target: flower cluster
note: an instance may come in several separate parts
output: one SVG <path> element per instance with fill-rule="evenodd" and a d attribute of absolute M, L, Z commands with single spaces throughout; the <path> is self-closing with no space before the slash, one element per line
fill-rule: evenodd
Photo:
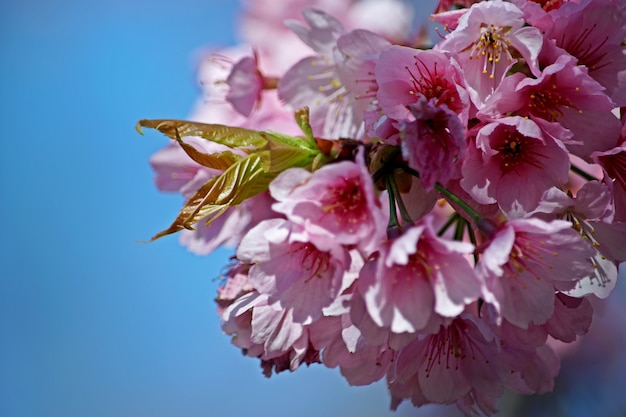
<path fill-rule="evenodd" d="M 399 0 L 288 1 L 280 11 L 262 1 L 247 4 L 241 23 L 245 45 L 212 53 L 201 63 L 200 76 L 205 95 L 189 121 L 143 120 L 138 124 L 159 130 L 174 140 L 151 159 L 159 189 L 179 192 L 188 199 L 173 225 L 153 238 L 180 231 L 182 243 L 197 254 L 208 254 L 222 244 L 237 247 L 216 300 L 224 331 L 246 355 L 260 359 L 265 376 L 315 363 L 338 368 L 352 386 L 386 379 L 393 409 L 406 399 L 418 406 L 431 403 L 455 404 L 465 413 L 494 414 L 496 400 L 508 389 L 525 394 L 551 391 L 559 368 L 558 345 L 575 341 L 590 328 L 594 305 L 609 295 L 616 282 L 620 262 L 626 261 L 626 123 L 620 108 L 626 108 L 626 4 L 621 0 L 540 0 L 440 1 L 432 19 L 440 24 L 438 44 L 431 46 L 425 33 L 412 27 L 414 9 Z"/>

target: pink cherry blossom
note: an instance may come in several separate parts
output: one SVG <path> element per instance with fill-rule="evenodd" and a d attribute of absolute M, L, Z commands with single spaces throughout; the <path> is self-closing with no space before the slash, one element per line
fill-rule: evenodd
<path fill-rule="evenodd" d="M 591 159 L 602 167 L 606 173 L 606 175 L 612 182 L 613 188 L 612 188 L 615 207 L 615 213 L 614 220 L 624 222 L 626 222 L 626 125 L 624 123 L 618 145 L 605 151 L 595 152 L 591 154 Z"/>
<path fill-rule="evenodd" d="M 365 341 L 360 332 L 350 320 L 350 311 L 345 307 L 342 315 L 334 316 L 326 316 L 311 325 L 310 332 L 313 345 L 322 352 L 322 362 L 328 367 L 332 368 L 339 367 L 341 373 L 346 379 L 350 385 L 368 385 L 383 378 L 393 362 L 396 352 L 385 343 L 376 344 Z"/>
<path fill-rule="evenodd" d="M 589 71 L 589 75 L 606 88 L 607 93 L 618 106 L 626 106 L 626 49 L 622 43 L 626 35 L 626 4 L 621 0 L 589 0 L 570 3 L 550 14 L 551 19 L 544 29 L 546 37 L 555 40 L 557 46 L 565 50 L 577 59 L 579 65 L 583 65 Z"/>
<path fill-rule="evenodd" d="M 524 27 L 523 13 L 513 4 L 498 0 L 477 3 L 472 5 L 467 12 L 460 17 L 458 25 L 455 30 L 446 36 L 443 41 L 436 45 L 436 49 L 457 53 L 460 63 L 464 70 L 468 91 L 473 102 L 480 109 L 486 99 L 490 96 L 506 75 L 507 71 L 519 60 L 515 56 L 521 56 L 532 74 L 538 74 L 539 70 L 537 60 L 543 41 L 542 34 L 534 27 Z"/>
<path fill-rule="evenodd" d="M 571 297 L 562 293 L 556 293 L 554 313 L 544 326 L 547 331 L 553 338 L 570 343 L 575 341 L 577 337 L 586 334 L 592 324 L 593 308 L 590 302 L 587 298 L 577 298 Z"/>
<path fill-rule="evenodd" d="M 477 272 L 485 281 L 483 300 L 494 305 L 500 316 L 516 326 L 526 329 L 531 324 L 544 324 L 553 315 L 555 291 L 565 291 L 573 289 L 578 282 L 593 273 L 593 268 L 587 259 L 593 256 L 594 251 L 571 227 L 571 223 L 558 220 L 548 223 L 535 218 L 511 220 L 502 225 L 485 249 L 477 266 Z"/>
<path fill-rule="evenodd" d="M 510 369 L 506 377 L 506 385 L 515 392 L 529 394 L 550 392 L 553 388 L 556 376 L 560 366 L 559 358 L 547 343 L 547 332 L 544 326 L 530 326 L 524 329 L 516 326 L 504 320 L 499 326 L 491 326 L 498 337 L 500 345 L 500 358 L 503 363 L 503 367 Z"/>
<path fill-rule="evenodd" d="M 456 7 L 461 9 L 461 7 L 466 8 L 470 7 L 471 5 L 479 2 L 481 0 L 439 0 L 436 8 L 434 13 L 439 13 L 447 11 L 452 10 Z"/>
<path fill-rule="evenodd" d="M 367 385 L 385 378 L 394 410 L 406 399 L 415 405 L 454 404 L 464 415 L 496 414 L 498 401 L 506 390 L 526 395 L 553 390 L 564 346 L 573 346 L 589 329 L 625 269 L 626 250 L 626 114 L 626 98 L 626 3 L 622 0 L 440 0 L 432 19 L 444 26 L 441 41 L 432 48 L 426 29 L 416 26 L 414 7 L 400 0 L 286 0 L 278 7 L 266 0 L 246 1 L 239 22 L 239 36 L 246 44 L 201 54 L 197 67 L 201 96 L 189 119 L 277 134 L 267 147 L 232 149 L 198 137 L 181 137 L 185 144 L 210 155 L 228 151 L 263 157 L 259 173 L 268 179 L 258 193 L 231 207 L 209 225 L 201 220 L 179 234 L 181 242 L 195 253 L 205 255 L 224 245 L 236 248 L 215 299 L 223 330 L 244 354 L 258 360 L 265 376 L 316 363 L 338 370 L 350 385 Z M 174 141 L 151 157 L 157 188 L 189 197 L 222 171 L 200 166 Z M 291 153 L 311 152 L 312 164 L 289 166 Z M 141 121 L 172 137 L 176 137 L 159 121 Z"/>
<path fill-rule="evenodd" d="M 487 124 L 479 130 L 474 144 L 469 144 L 462 170 L 463 174 L 461 185 L 476 201 L 482 204 L 497 203 L 503 211 L 517 216 L 521 213 L 530 212 L 536 207 L 544 191 L 553 186 L 558 186 L 567 182 L 570 163 L 567 153 L 562 144 L 554 140 L 545 130 L 532 120 L 519 117 L 505 117 Z"/>
<path fill-rule="evenodd" d="M 437 106 L 434 99 L 428 101 L 422 96 L 416 103 L 409 106 L 410 111 L 415 116 L 415 121 L 408 123 L 398 123 L 401 139 L 401 145 L 403 156 L 410 167 L 418 171 L 425 190 L 432 190 L 436 182 L 445 185 L 452 179 L 461 177 L 461 165 L 466 147 L 466 137 L 465 128 L 458 116 L 445 105 Z"/>
<path fill-rule="evenodd" d="M 248 279 L 257 291 L 268 296 L 269 303 L 275 303 L 283 309 L 292 309 L 294 321 L 307 324 L 321 317 L 323 308 L 329 306 L 342 289 L 349 285 L 357 275 L 351 272 L 352 257 L 348 251 L 339 245 L 327 244 L 323 250 L 315 246 L 298 226 L 281 219 L 272 219 L 261 222 L 244 236 L 237 250 L 237 258 L 243 262 L 252 263 Z"/>
<path fill-rule="evenodd" d="M 247 92 L 240 89 L 237 97 L 230 97 L 236 101 L 242 97 L 254 97 L 254 107 L 250 117 L 246 117 L 233 107 L 227 98 L 231 88 L 227 81 L 238 61 L 241 67 L 250 64 L 249 58 L 256 53 L 260 56 L 256 61 L 257 70 L 263 73 L 274 74 L 275 59 L 273 55 L 254 50 L 248 46 L 243 45 L 210 52 L 200 60 L 198 72 L 198 81 L 202 90 L 202 96 L 197 102 L 189 118 L 197 122 L 228 125 L 260 130 L 273 130 L 288 134 L 300 134 L 301 132 L 294 120 L 293 114 L 285 109 L 278 97 L 276 90 L 262 90 L 258 96 L 254 91 L 259 87 L 249 86 Z M 255 73 L 244 72 L 249 77 Z M 244 100 L 249 106 L 250 100 Z M 236 80 L 231 78 L 233 85 Z M 240 110 L 245 110 L 245 106 Z"/>
<path fill-rule="evenodd" d="M 626 248 L 617 242 L 626 242 L 626 223 L 612 222 L 613 210 L 610 191 L 607 186 L 597 181 L 593 181 L 585 184 L 577 193 L 575 198 L 558 189 L 553 188 L 545 192 L 539 205 L 533 214 L 544 219 L 562 218 L 571 222 L 574 228 L 594 250 L 594 254 L 589 260 L 594 269 L 592 274 L 579 282 L 576 288 L 566 293 L 572 296 L 581 297 L 591 293 L 601 298 L 606 298 L 611 292 L 615 286 L 618 274 L 617 265 L 620 261 L 626 260 Z"/>
<path fill-rule="evenodd" d="M 232 343 L 241 348 L 246 355 L 260 358 L 265 376 L 270 377 L 273 370 L 277 373 L 286 370 L 295 371 L 303 362 L 308 364 L 319 361 L 319 354 L 310 346 L 307 327 L 293 321 L 291 309 L 283 310 L 272 306 L 267 303 L 267 297 L 256 292 L 251 292 L 243 295 L 233 302 L 224 312 L 221 317 L 223 321 L 222 328 L 225 333 L 232 335 Z"/>
<path fill-rule="evenodd" d="M 476 300 L 480 293 L 481 284 L 464 255 L 474 250 L 471 244 L 438 238 L 433 230 L 430 217 L 426 217 L 417 225 L 407 230 L 399 237 L 383 246 L 377 259 L 367 262 L 361 272 L 357 286 L 364 299 L 369 315 L 378 326 L 389 328 L 393 333 L 416 332 L 425 328 L 436 314 L 445 317 L 455 317 L 463 311 L 466 305 Z"/>
<path fill-rule="evenodd" d="M 340 22 L 319 10 L 305 9 L 303 15 L 310 27 L 295 21 L 288 22 L 289 26 L 317 55 L 302 59 L 285 73 L 278 85 L 279 96 L 295 110 L 309 105 L 311 124 L 314 131 L 327 138 L 356 137 L 363 135 L 363 113 L 369 106 L 376 94 L 376 85 L 373 75 L 376 55 L 391 44 L 383 38 L 367 30 L 356 30 L 346 34 Z"/>
<path fill-rule="evenodd" d="M 276 212 L 284 214 L 288 219 L 304 228 L 314 243 L 325 249 L 328 243 L 359 246 L 368 255 L 384 237 L 387 220 L 376 195 L 367 169 L 360 158 L 355 162 L 344 161 L 328 165 L 312 173 L 302 169 L 290 169 L 278 176 L 270 186 L 270 192 L 277 201 L 272 207 Z"/>
<path fill-rule="evenodd" d="M 276 80 L 264 77 L 259 70 L 257 54 L 255 53 L 251 56 L 245 57 L 235 63 L 231 71 L 226 80 L 229 87 L 226 99 L 238 112 L 247 117 L 251 114 L 253 110 L 259 106 L 262 99 L 262 93 L 263 89 L 268 89 L 275 88 Z"/>
<path fill-rule="evenodd" d="M 447 326 L 442 325 L 437 333 L 418 338 L 399 352 L 393 372 L 388 376 L 393 397 L 399 393 L 394 390 L 394 384 L 400 384 L 402 396 L 410 399 L 416 406 L 428 403 L 451 404 L 463 398 L 473 390 L 498 398 L 502 394 L 503 388 L 502 384 L 507 371 L 499 359 L 497 340 L 489 327 L 478 318 L 465 314 L 456 318 Z"/>
<path fill-rule="evenodd" d="M 415 103 L 423 96 L 428 100 L 433 100 L 436 106 L 444 105 L 451 111 L 458 115 L 463 124 L 467 123 L 470 103 L 468 94 L 464 87 L 464 80 L 462 71 L 458 63 L 443 52 L 428 50 L 418 50 L 411 48 L 399 46 L 392 46 L 381 53 L 380 58 L 376 66 L 376 78 L 379 88 L 377 94 L 378 104 L 385 116 L 395 121 L 413 121 L 415 118 L 408 106 Z"/>
<path fill-rule="evenodd" d="M 493 116 L 512 113 L 521 116 L 529 116 L 535 120 L 542 119 L 549 122 L 557 122 L 572 132 L 573 136 L 567 143 L 568 150 L 585 159 L 591 152 L 609 149 L 617 142 L 621 125 L 612 112 L 614 104 L 605 93 L 603 87 L 589 76 L 585 68 L 577 65 L 571 56 L 564 54 L 558 57 L 554 63 L 546 67 L 537 78 L 524 77 L 520 74 L 506 78 L 480 112 Z"/>

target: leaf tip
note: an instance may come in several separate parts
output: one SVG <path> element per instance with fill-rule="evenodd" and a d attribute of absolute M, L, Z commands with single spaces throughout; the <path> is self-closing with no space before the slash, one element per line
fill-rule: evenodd
<path fill-rule="evenodd" d="M 144 125 L 145 120 L 141 120 L 137 122 L 135 126 L 135 130 L 141 135 L 143 135 L 143 130 L 142 128 Z"/>

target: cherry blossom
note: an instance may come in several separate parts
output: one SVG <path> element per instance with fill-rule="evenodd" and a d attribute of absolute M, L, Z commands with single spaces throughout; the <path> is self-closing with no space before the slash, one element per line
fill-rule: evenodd
<path fill-rule="evenodd" d="M 186 201 L 171 226 L 151 239 L 179 232 L 181 243 L 198 255 L 207 255 L 223 245 L 234 249 L 215 299 L 223 331 L 246 356 L 257 359 L 265 376 L 315 364 L 337 369 L 350 385 L 366 385 L 385 379 L 394 409 L 407 400 L 417 407 L 429 404 L 454 404 L 464 416 L 496 414 L 505 390 L 524 395 L 554 390 L 563 352 L 577 349 L 579 339 L 604 318 L 599 315 L 626 268 L 626 106 L 626 7 L 622 0 L 440 0 L 432 14 L 439 39 L 429 39 L 427 27 L 413 20 L 418 9 L 398 0 L 287 0 L 280 9 L 265 1 L 246 1 L 237 27 L 243 44 L 202 53 L 197 65 L 201 97 L 187 120 L 141 120 L 137 126 L 157 129 L 172 140 L 150 158 L 158 190 L 180 194 Z"/>
<path fill-rule="evenodd" d="M 524 27 L 523 13 L 513 4 L 498 0 L 480 2 L 472 5 L 467 12 L 461 16 L 457 27 L 437 45 L 435 49 L 454 52 L 458 54 L 460 63 L 463 67 L 468 90 L 475 105 L 480 109 L 484 102 L 493 92 L 505 76 L 507 71 L 518 61 L 518 57 L 523 58 L 531 73 L 537 74 L 539 70 L 537 60 L 543 39 L 539 30 L 533 27 Z"/>
<path fill-rule="evenodd" d="M 571 223 L 557 220 L 549 223 L 534 218 L 510 220 L 499 229 L 485 250 L 477 267 L 478 274 L 485 280 L 483 299 L 494 305 L 502 318 L 521 328 L 526 328 L 531 324 L 543 324 L 553 315 L 555 291 L 567 291 L 573 289 L 579 281 L 593 273 L 593 266 L 586 260 L 594 255 L 594 251 L 571 227 Z"/>
<path fill-rule="evenodd" d="M 474 143 L 468 146 L 467 155 L 463 165 L 463 177 L 460 185 L 478 202 L 484 204 L 497 203 L 504 212 L 512 214 L 532 211 L 537 205 L 544 191 L 553 186 L 558 186 L 568 181 L 569 158 L 563 144 L 555 140 L 536 123 L 529 119 L 518 117 L 505 117 L 487 124 L 479 130 Z"/>

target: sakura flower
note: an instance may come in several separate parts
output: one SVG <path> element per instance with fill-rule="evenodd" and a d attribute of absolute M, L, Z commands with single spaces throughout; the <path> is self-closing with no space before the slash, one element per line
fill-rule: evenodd
<path fill-rule="evenodd" d="M 334 304 L 342 307 L 332 309 L 332 312 L 325 310 L 326 315 L 310 326 L 310 335 L 313 345 L 322 352 L 322 360 L 325 366 L 332 368 L 339 367 L 341 373 L 351 385 L 367 385 L 379 380 L 384 377 L 393 362 L 396 352 L 384 342 L 378 344 L 366 341 L 358 329 L 351 321 L 349 303 L 352 293 L 348 292 L 339 297 L 340 302 Z"/>
<path fill-rule="evenodd" d="M 427 191 L 433 189 L 436 182 L 445 185 L 452 179 L 459 178 L 461 173 L 461 164 L 466 147 L 466 140 L 465 129 L 458 116 L 446 106 L 436 106 L 433 99 L 428 101 L 422 96 L 418 102 L 409 106 L 412 113 L 415 117 L 415 121 L 410 123 L 399 123 L 402 140 L 401 144 L 403 156 L 410 167 L 418 171 L 424 187 Z"/>
<path fill-rule="evenodd" d="M 247 117 L 251 114 L 254 108 L 259 106 L 262 99 L 262 90 L 276 88 L 277 79 L 273 78 L 264 77 L 259 70 L 257 60 L 257 55 L 255 52 L 252 56 L 247 56 L 235 63 L 226 81 L 229 87 L 226 99 L 238 112 Z"/>
<path fill-rule="evenodd" d="M 517 215 L 532 211 L 538 203 L 544 191 L 553 186 L 567 183 L 570 162 L 563 145 L 553 139 L 551 135 L 530 119 L 518 117 L 506 117 L 487 124 L 478 131 L 475 144 L 468 145 L 466 158 L 462 167 L 463 177 L 460 184 L 476 201 L 482 204 L 497 203 L 505 213 Z"/>
<path fill-rule="evenodd" d="M 481 284 L 464 255 L 472 252 L 473 248 L 471 244 L 438 238 L 432 226 L 432 221 L 428 215 L 417 225 L 405 231 L 403 235 L 383 246 L 377 259 L 367 262 L 363 268 L 359 277 L 357 288 L 362 295 L 371 318 L 378 326 L 389 328 L 393 333 L 416 332 L 425 328 L 436 315 L 447 317 L 455 317 L 463 311 L 466 305 L 476 300 L 480 293 Z"/>
<path fill-rule="evenodd" d="M 607 93 L 618 106 L 626 106 L 626 50 L 622 42 L 626 36 L 626 4 L 621 0 L 586 0 L 567 4 L 551 14 L 549 23 L 543 28 L 546 38 L 555 39 L 557 46 L 565 50 L 577 59 L 577 63 L 586 67 L 590 76 L 606 88 Z"/>
<path fill-rule="evenodd" d="M 250 269 L 248 279 L 257 291 L 268 296 L 269 303 L 276 303 L 280 308 L 293 310 L 293 320 L 297 322 L 307 324 L 321 317 L 323 308 L 329 306 L 342 290 L 356 278 L 356 274 L 351 272 L 352 257 L 348 251 L 339 245 L 327 244 L 323 251 L 312 244 L 298 226 L 281 219 L 274 219 L 261 222 L 244 236 L 237 250 L 237 257 L 240 261 L 254 264 Z"/>
<path fill-rule="evenodd" d="M 539 205 L 533 214 L 544 218 L 560 218 L 570 221 L 575 229 L 594 250 L 594 254 L 589 260 L 594 269 L 591 275 L 578 283 L 575 289 L 567 292 L 568 295 L 579 297 L 592 293 L 601 298 L 606 298 L 611 292 L 615 286 L 618 274 L 616 262 L 626 260 L 626 249 L 619 242 L 626 242 L 626 224 L 617 222 L 610 222 L 613 213 L 613 209 L 610 192 L 607 186 L 597 181 L 592 181 L 585 184 L 577 193 L 575 197 L 569 196 L 559 189 L 553 188 L 545 192 Z"/>
<path fill-rule="evenodd" d="M 246 1 L 238 34 L 251 44 L 215 51 L 200 58 L 198 73 L 202 96 L 189 118 L 196 121 L 255 130 L 200 128 L 205 137 L 185 137 L 172 121 L 143 120 L 138 125 L 155 128 L 175 140 L 151 158 L 158 189 L 191 197 L 171 227 L 154 238 L 194 224 L 195 230 L 180 230 L 180 241 L 196 254 L 208 254 L 223 245 L 237 247 L 216 300 L 223 330 L 245 355 L 259 359 L 265 376 L 317 362 L 339 370 L 350 385 L 367 385 L 385 377 L 394 408 L 408 398 L 414 405 L 455 404 L 464 415 L 497 413 L 495 405 L 506 389 L 525 394 L 551 391 L 561 362 L 553 346 L 572 344 L 589 330 L 596 305 L 609 295 L 626 266 L 626 106 L 626 36 L 626 3 L 622 0 L 440 0 L 432 19 L 446 26 L 444 39 L 431 50 L 425 31 L 412 30 L 415 9 L 403 0 L 286 0 L 278 7 L 268 0 Z M 225 208 L 218 218 L 198 219 L 215 208 Z M 218 188 L 205 195 L 196 191 L 207 184 Z M 238 197 L 224 202 L 224 194 Z"/>
<path fill-rule="evenodd" d="M 612 182 L 613 188 L 613 195 L 615 207 L 615 215 L 614 220 L 619 221 L 626 222 L 626 123 L 622 128 L 620 143 L 616 146 L 605 151 L 595 152 L 591 154 L 591 159 L 602 167 Z"/>
<path fill-rule="evenodd" d="M 277 373 L 287 370 L 295 371 L 303 362 L 307 364 L 319 361 L 319 353 L 311 347 L 306 327 L 293 321 L 291 309 L 283 310 L 272 306 L 267 303 L 267 297 L 254 291 L 243 295 L 233 302 L 222 314 L 222 327 L 224 332 L 233 336 L 232 342 L 243 350 L 246 355 L 260 358 L 265 376 L 270 377 L 273 370 Z"/>
<path fill-rule="evenodd" d="M 376 196 L 369 173 L 363 163 L 362 157 L 358 156 L 356 162 L 344 161 L 328 165 L 312 173 L 302 169 L 289 169 L 277 177 L 270 185 L 270 192 L 277 201 L 273 206 L 274 211 L 285 215 L 290 221 L 303 227 L 309 234 L 312 241 L 321 248 L 325 249 L 328 242 L 344 245 L 356 245 L 369 255 L 384 237 L 386 226 L 386 217 Z"/>
<path fill-rule="evenodd" d="M 487 325 L 477 318 L 463 313 L 446 326 L 442 325 L 437 333 L 425 335 L 415 340 L 399 352 L 394 368 L 388 376 L 392 398 L 399 394 L 403 397 L 409 398 L 417 406 L 429 403 L 452 404 L 468 395 L 473 390 L 498 399 L 503 390 L 502 382 L 508 372 L 499 359 L 497 339 Z M 397 384 L 401 389 L 399 393 L 394 389 Z"/>
<path fill-rule="evenodd" d="M 551 348 L 547 345 L 549 328 L 548 324 L 542 326 L 530 325 L 526 328 L 519 327 L 504 319 L 500 319 L 490 304 L 484 304 L 481 310 L 481 317 L 488 323 L 498 339 L 499 345 L 499 356 L 503 367 L 508 370 L 505 376 L 505 384 L 515 392 L 527 394 L 550 392 L 554 385 L 554 381 L 559 369 L 559 358 Z M 587 317 L 575 314 L 568 317 L 559 316 L 571 324 L 570 328 L 576 326 L 579 330 L 589 324 Z M 555 297 L 555 311 L 562 305 L 559 299 Z M 573 322 L 578 318 L 583 319 L 583 322 L 577 325 Z"/>
<path fill-rule="evenodd" d="M 219 305 L 217 310 L 220 315 L 237 299 L 242 296 L 253 291 L 254 289 L 249 282 L 247 277 L 249 268 L 248 264 L 237 262 L 230 266 L 225 276 L 226 281 L 218 289 L 218 294 L 216 298 L 216 303 Z"/>
<path fill-rule="evenodd" d="M 436 50 L 443 50 L 457 53 L 460 63 L 464 70 L 468 91 L 473 102 L 480 109 L 486 100 L 500 83 L 510 68 L 522 57 L 532 74 L 538 74 L 537 58 L 541 49 L 543 39 L 541 33 L 534 27 L 524 27 L 523 12 L 513 4 L 498 0 L 474 3 L 466 13 L 461 16 L 455 30 L 446 36 L 444 40 L 436 46 Z"/>
<path fill-rule="evenodd" d="M 388 41 L 372 32 L 360 29 L 346 34 L 341 23 L 332 17 L 318 10 L 305 9 L 303 15 L 310 28 L 299 22 L 291 21 L 287 22 L 290 28 L 308 45 L 318 54 L 304 59 L 294 65 L 281 79 L 278 86 L 279 96 L 295 110 L 309 105 L 311 122 L 314 131 L 327 138 L 356 137 L 362 134 L 363 114 L 375 96 L 376 88 L 373 72 L 376 55 L 390 45 Z"/>
<path fill-rule="evenodd" d="M 543 31 L 549 28 L 553 23 L 553 19 L 556 11 L 566 4 L 571 3 L 563 9 L 565 9 L 569 6 L 574 6 L 577 4 L 584 2 L 588 2 L 588 0 L 510 0 L 524 12 L 524 17 L 527 22 Z"/>
<path fill-rule="evenodd" d="M 510 113 L 522 116 L 529 116 L 538 123 L 540 119 L 550 122 L 556 122 L 572 132 L 573 136 L 566 144 L 569 150 L 582 158 L 588 159 L 590 152 L 609 149 L 617 143 L 621 126 L 619 121 L 611 111 L 615 106 L 604 91 L 603 87 L 588 75 L 586 69 L 577 65 L 571 56 L 564 54 L 558 57 L 554 63 L 546 67 L 537 78 L 524 77 L 521 73 L 505 78 L 492 97 L 481 110 L 481 113 L 493 116 Z"/>
<path fill-rule="evenodd" d="M 593 255 L 594 251 L 571 227 L 571 223 L 558 220 L 548 223 L 535 218 L 511 220 L 502 225 L 485 249 L 477 266 L 477 272 L 485 281 L 483 299 L 492 304 L 500 316 L 516 326 L 525 329 L 531 324 L 539 325 L 544 323 L 553 315 L 555 291 L 565 291 L 573 289 L 578 282 L 593 273 L 593 268 L 587 259 Z"/>
<path fill-rule="evenodd" d="M 562 293 L 557 293 L 555 300 L 555 306 L 554 313 L 544 326 L 548 333 L 556 339 L 569 343 L 575 341 L 577 337 L 586 334 L 591 326 L 593 314 L 593 308 L 590 302 L 587 298 L 574 298 Z"/>
<path fill-rule="evenodd" d="M 259 74 L 274 73 L 275 57 L 261 51 L 255 52 L 250 46 L 239 46 L 212 52 L 204 57 L 200 62 L 198 72 L 198 80 L 202 90 L 202 95 L 192 112 L 190 119 L 205 123 L 221 124 L 259 130 L 273 130 L 288 134 L 300 134 L 301 132 L 294 120 L 292 113 L 286 110 L 278 98 L 276 90 L 268 89 L 271 78 Z M 251 85 L 246 82 L 254 81 Z"/>
<path fill-rule="evenodd" d="M 377 93 L 378 105 L 385 116 L 395 121 L 414 121 L 415 117 L 408 106 L 415 103 L 422 97 L 432 101 L 435 106 L 445 105 L 448 109 L 458 115 L 462 124 L 467 124 L 470 103 L 468 94 L 464 87 L 465 83 L 462 70 L 456 61 L 442 52 L 426 50 L 422 51 L 411 48 L 399 46 L 392 46 L 381 53 L 380 58 L 376 66 L 376 81 L 379 87 Z"/>

